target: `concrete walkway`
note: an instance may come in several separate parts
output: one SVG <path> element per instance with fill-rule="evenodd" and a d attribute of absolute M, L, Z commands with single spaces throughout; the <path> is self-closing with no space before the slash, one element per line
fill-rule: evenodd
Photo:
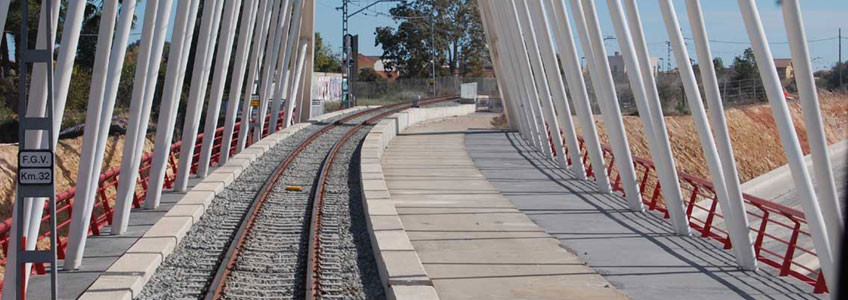
<path fill-rule="evenodd" d="M 597 193 L 594 183 L 572 179 L 569 172 L 556 168 L 553 162 L 543 158 L 535 152 L 516 134 L 499 132 L 472 132 L 465 135 L 466 146 L 475 166 L 491 184 L 532 220 L 600 273 L 620 291 L 635 299 L 804 299 L 825 297 L 812 294 L 812 287 L 790 277 L 777 277 L 764 270 L 752 272 L 738 270 L 729 251 L 724 250 L 714 241 L 694 236 L 685 237 L 673 235 L 669 225 L 660 215 L 653 212 L 630 212 L 621 196 Z"/>
<path fill-rule="evenodd" d="M 469 123 L 451 123 L 465 118 L 454 118 L 443 121 L 414 126 L 395 138 L 387 150 L 382 165 L 389 191 L 409 237 L 441 299 L 621 299 L 626 298 L 580 259 L 560 246 L 558 241 L 534 223 L 497 190 L 475 166 L 465 149 L 465 132 Z M 479 124 L 486 125 L 490 116 L 475 115 Z"/>

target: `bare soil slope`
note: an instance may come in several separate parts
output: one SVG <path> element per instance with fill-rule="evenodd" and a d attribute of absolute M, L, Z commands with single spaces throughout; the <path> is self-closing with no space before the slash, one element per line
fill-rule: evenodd
<path fill-rule="evenodd" d="M 766 103 L 725 109 L 735 156 L 739 170 L 740 181 L 744 182 L 787 163 L 779 138 L 770 106 Z M 672 150 L 678 169 L 703 178 L 709 178 L 709 174 L 697 133 L 695 129 L 693 119 L 688 116 L 669 116 L 665 117 L 672 146 Z M 848 139 L 848 95 L 820 92 L 821 112 L 825 123 L 828 145 Z M 650 159 L 648 147 L 643 134 L 641 120 L 636 116 L 624 116 L 625 127 L 632 151 L 636 155 Z M 799 101 L 791 101 L 789 105 L 795 126 L 805 154 L 809 154 L 809 147 Z M 603 128 L 603 124 L 600 116 L 595 117 L 603 143 L 608 143 L 608 138 Z"/>

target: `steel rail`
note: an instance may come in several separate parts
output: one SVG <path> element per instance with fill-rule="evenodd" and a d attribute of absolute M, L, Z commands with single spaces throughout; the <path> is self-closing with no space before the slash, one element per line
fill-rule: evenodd
<path fill-rule="evenodd" d="M 323 187 L 336 153 L 341 147 L 353 134 L 366 125 L 382 118 L 410 107 L 410 103 L 400 103 L 364 110 L 345 117 L 330 124 L 311 135 L 288 154 L 284 161 L 278 166 L 261 188 L 241 222 L 223 258 L 207 291 L 205 299 L 222 299 L 227 281 L 235 265 L 242 247 L 258 215 L 273 189 L 288 167 L 299 155 L 308 146 L 315 140 L 332 129 L 353 119 L 381 110 L 385 111 L 353 127 L 338 141 L 334 144 L 322 163 L 313 194 L 314 196 L 309 204 L 311 212 L 309 236 L 314 237 L 317 232 L 315 222 L 320 226 L 321 212 L 323 208 Z M 307 258 L 306 279 L 307 299 L 315 299 L 318 283 L 314 275 L 319 263 L 315 254 L 315 247 L 319 247 L 314 238 L 310 238 Z M 426 105 L 453 100 L 457 96 L 443 96 L 422 101 L 421 105 Z"/>

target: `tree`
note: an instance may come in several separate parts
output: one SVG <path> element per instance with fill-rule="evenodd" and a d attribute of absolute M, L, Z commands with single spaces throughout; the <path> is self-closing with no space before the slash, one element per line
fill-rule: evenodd
<path fill-rule="evenodd" d="M 751 98 L 757 100 L 764 100 L 766 96 L 764 88 L 760 81 L 761 79 L 755 56 L 751 47 L 744 50 L 743 54 L 734 58 L 734 62 L 730 68 L 730 77 L 729 88 L 739 90 L 747 89 L 753 94 Z"/>
<path fill-rule="evenodd" d="M 375 45 L 383 48 L 381 57 L 386 63 L 386 70 L 398 70 L 401 78 L 420 78 L 429 77 L 432 69 L 431 60 L 435 55 L 436 76 L 461 75 L 472 73 L 482 74 L 483 68 L 489 62 L 488 53 L 485 47 L 485 38 L 475 0 L 422 0 L 413 2 L 402 2 L 390 10 L 390 14 L 400 23 L 396 29 L 391 27 L 377 27 Z"/>
<path fill-rule="evenodd" d="M 362 68 L 357 77 L 357 81 L 360 82 L 373 82 L 384 81 L 384 79 L 372 68 Z"/>
<path fill-rule="evenodd" d="M 330 47 L 324 43 L 323 39 L 320 33 L 316 32 L 314 42 L 315 46 L 314 65 L 314 71 L 319 72 L 328 72 L 341 73 L 341 68 L 340 59 L 336 53 L 334 53 Z"/>

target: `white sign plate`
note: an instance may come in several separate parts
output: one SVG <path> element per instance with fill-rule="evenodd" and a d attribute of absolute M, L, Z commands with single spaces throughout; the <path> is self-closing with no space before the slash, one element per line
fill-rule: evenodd
<path fill-rule="evenodd" d="M 19 183 L 23 185 L 48 185 L 53 183 L 53 168 L 20 168 L 19 171 Z"/>
<path fill-rule="evenodd" d="M 52 152 L 48 151 L 40 150 L 29 150 L 21 152 L 18 156 L 19 160 L 19 168 L 51 168 L 53 165 L 53 156 Z"/>

